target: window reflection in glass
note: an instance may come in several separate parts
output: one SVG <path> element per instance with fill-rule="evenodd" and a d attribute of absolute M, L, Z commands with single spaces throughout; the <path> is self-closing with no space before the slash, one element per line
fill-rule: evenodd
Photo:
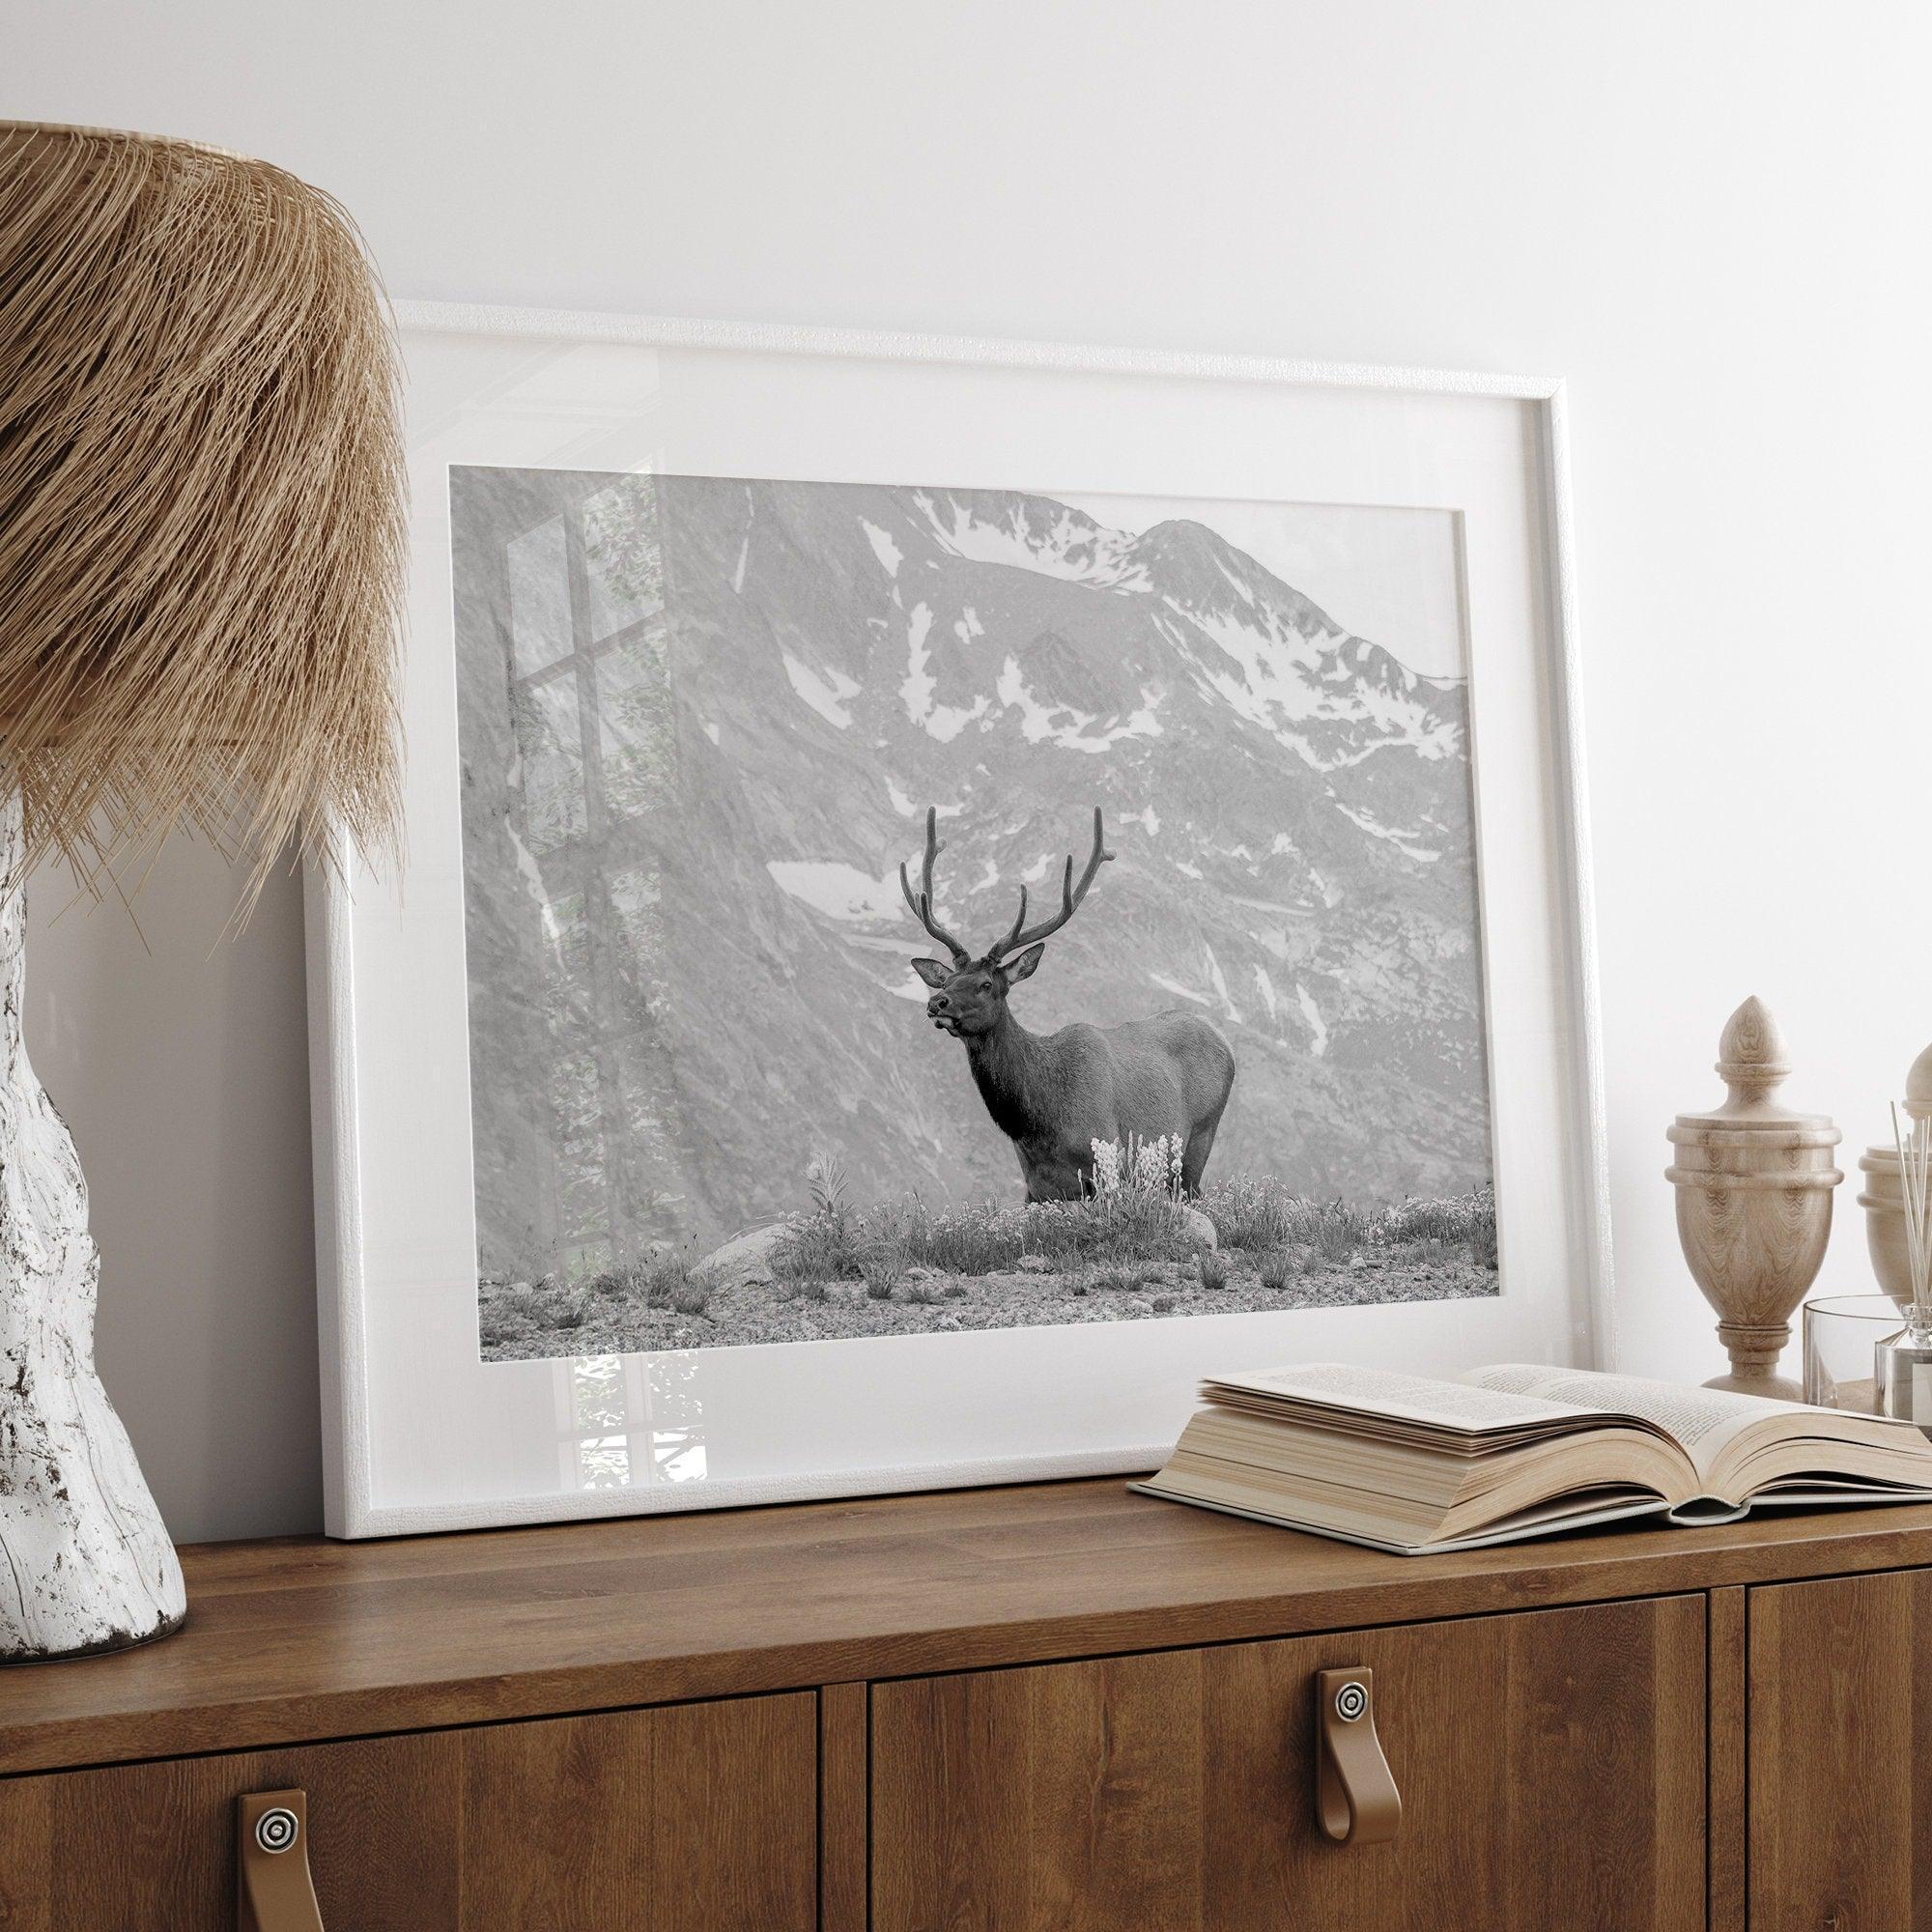
<path fill-rule="evenodd" d="M 507 547 L 514 665 L 518 677 L 528 677 L 563 658 L 572 648 L 566 533 L 562 518 L 556 517 L 512 539 Z"/>

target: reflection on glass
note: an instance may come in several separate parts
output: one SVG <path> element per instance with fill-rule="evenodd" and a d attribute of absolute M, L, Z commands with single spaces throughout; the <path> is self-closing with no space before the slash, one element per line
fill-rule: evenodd
<path fill-rule="evenodd" d="M 512 623 L 513 658 L 517 675 L 526 677 L 550 667 L 572 648 L 566 535 L 562 517 L 556 517 L 512 539 L 506 548 Z"/>
<path fill-rule="evenodd" d="M 619 816 L 632 816 L 664 800 L 673 726 L 665 662 L 665 639 L 661 624 L 611 647 L 596 661 L 597 717 L 604 797 L 609 810 Z"/>
<path fill-rule="evenodd" d="M 513 722 L 524 784 L 524 798 L 529 846 L 537 855 L 545 854 L 584 833 L 587 821 L 583 779 L 583 757 L 577 684 L 566 676 L 521 686 L 513 698 Z"/>
<path fill-rule="evenodd" d="M 589 640 L 598 643 L 662 607 L 661 546 L 656 532 L 653 495 L 648 477 L 627 476 L 585 500 L 582 512 L 585 557 Z"/>
<path fill-rule="evenodd" d="M 556 1364 L 565 1423 L 563 1445 L 566 1480 L 582 1491 L 622 1488 L 638 1483 L 703 1480 L 708 1472 L 696 1363 L 689 1353 L 652 1356 L 593 1355 Z M 633 1441 L 647 1445 L 647 1460 L 640 1469 L 634 1459 Z"/>
<path fill-rule="evenodd" d="M 698 1390 L 698 1364 L 692 1352 L 635 1357 L 648 1400 L 647 1409 L 652 1474 L 657 1480 L 674 1482 L 704 1479 L 707 1474 L 707 1456 L 703 1427 L 703 1406 Z"/>
<path fill-rule="evenodd" d="M 451 473 L 459 582 L 491 584 L 497 603 L 459 601 L 464 792 L 472 1047 L 506 1079 L 475 1136 L 482 1345 L 486 1357 L 523 1354 L 530 1333 L 563 1327 L 586 1350 L 619 1346 L 611 1323 L 644 1304 L 695 1324 L 705 1308 L 690 1283 L 689 1253 L 660 1238 L 683 1218 L 691 1148 L 680 1124 L 679 1077 L 668 1038 L 677 990 L 666 982 L 667 926 L 694 916 L 690 903 L 667 904 L 664 806 L 679 792 L 680 745 L 669 683 L 658 480 L 649 475 L 547 478 L 539 491 L 526 472 L 479 469 Z M 647 1384 L 598 1367 L 585 1376 L 617 1405 L 609 1414 L 583 1414 L 569 1396 L 566 1469 L 586 1483 L 681 1479 L 703 1471 L 704 1454 L 682 1371 Z M 651 1468 L 630 1468 L 632 1446 L 649 1440 Z"/>
<path fill-rule="evenodd" d="M 626 1425 L 628 1407 L 623 1387 L 623 1359 L 618 1354 L 578 1358 L 572 1365 L 573 1377 L 572 1405 L 575 1421 L 580 1430 L 618 1431 Z"/>

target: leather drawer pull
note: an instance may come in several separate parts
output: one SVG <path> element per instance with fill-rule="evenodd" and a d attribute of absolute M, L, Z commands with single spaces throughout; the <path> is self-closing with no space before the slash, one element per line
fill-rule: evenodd
<path fill-rule="evenodd" d="M 306 1799 L 301 1789 L 243 1795 L 237 1800 L 238 1858 L 238 1932 L 325 1932 L 308 1866 Z"/>
<path fill-rule="evenodd" d="M 1325 1836 L 1339 1843 L 1372 1844 L 1394 1838 L 1401 1819 L 1402 1801 L 1377 1736 L 1373 1704 L 1373 1671 L 1366 1666 L 1319 1672 L 1315 1682 L 1318 1756 L 1316 1802 L 1318 1820 Z"/>

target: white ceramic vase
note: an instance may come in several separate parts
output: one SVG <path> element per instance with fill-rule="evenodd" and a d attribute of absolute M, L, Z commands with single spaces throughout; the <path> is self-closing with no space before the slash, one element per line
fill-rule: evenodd
<path fill-rule="evenodd" d="M 185 1596 L 179 1561 L 124 1430 L 95 1371 L 93 1339 L 99 1258 L 87 1228 L 87 1191 L 71 1138 L 30 1066 L 22 1036 L 25 895 L 19 885 L 21 832 L 19 797 L 9 786 L 0 800 L 0 878 L 17 881 L 11 892 L 0 891 L 0 1662 L 17 1662 L 118 1649 L 165 1634 L 185 1618 Z"/>

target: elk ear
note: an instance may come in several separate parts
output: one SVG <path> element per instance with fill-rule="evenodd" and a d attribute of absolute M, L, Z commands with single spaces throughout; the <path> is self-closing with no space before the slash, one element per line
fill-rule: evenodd
<path fill-rule="evenodd" d="M 940 989 L 952 978 L 952 968 L 933 958 L 922 957 L 911 961 L 914 970 L 928 987 Z"/>
<path fill-rule="evenodd" d="M 1037 968 L 1044 952 L 1044 941 L 1033 946 L 1013 960 L 1005 965 L 1003 972 L 1009 987 L 1029 978 Z"/>

